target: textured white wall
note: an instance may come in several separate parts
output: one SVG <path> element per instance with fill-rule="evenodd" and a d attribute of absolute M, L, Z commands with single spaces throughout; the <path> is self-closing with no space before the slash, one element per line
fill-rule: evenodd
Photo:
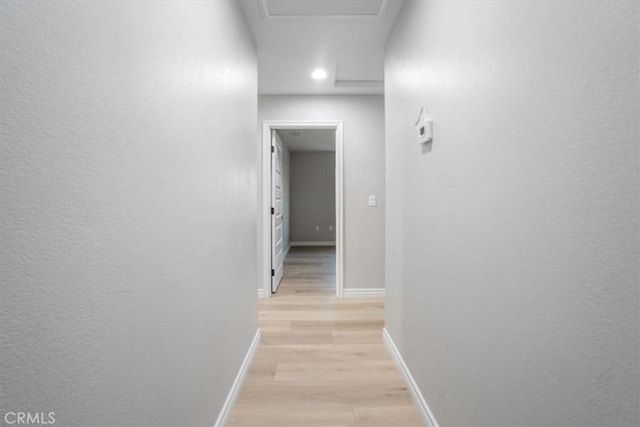
<path fill-rule="evenodd" d="M 344 124 L 344 150 L 345 272 L 344 288 L 384 288 L 384 211 L 385 207 L 384 168 L 384 100 L 382 96 L 352 96 L 259 96 L 258 117 L 261 126 L 264 120 L 326 121 L 342 120 Z M 369 194 L 376 194 L 378 198 L 378 207 L 374 208 L 367 207 Z"/>
<path fill-rule="evenodd" d="M 336 209 L 335 198 L 335 152 L 292 151 L 291 156 L 291 241 L 296 242 L 335 242 Z M 315 231 L 318 225 L 319 230 Z"/>
<path fill-rule="evenodd" d="M 639 183 L 639 7 L 637 2 L 507 2 L 407 1 L 387 46 L 385 73 L 387 164 L 387 325 L 441 426 L 637 426 L 639 422 Z M 420 149 L 413 124 L 422 105 L 435 120 L 435 139 L 430 151 Z"/>
<path fill-rule="evenodd" d="M 257 327 L 256 289 L 256 178 L 257 69 L 254 47 L 238 6 L 234 1 L 190 2 L 54 2 L 2 1 L 0 8 L 1 143 L 0 148 L 1 221 L 0 356 L 0 411 L 55 411 L 56 425 L 178 426 L 213 425 Z"/>

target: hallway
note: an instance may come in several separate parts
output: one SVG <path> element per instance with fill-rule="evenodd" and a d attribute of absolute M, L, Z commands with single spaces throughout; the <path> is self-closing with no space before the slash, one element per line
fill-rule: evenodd
<path fill-rule="evenodd" d="M 66 427 L 411 426 L 639 427 L 640 419 L 640 1 L 436 0 L 92 0 L 0 0 L 0 425 L 53 424 Z M 284 278 L 272 296 L 272 277 Z"/>
<path fill-rule="evenodd" d="M 278 291 L 273 297 L 260 300 L 259 315 L 262 339 L 230 419 L 229 426 L 387 426 L 419 426 L 423 425 L 408 391 L 382 341 L 381 331 L 384 323 L 384 303 L 382 299 L 336 299 L 335 294 L 335 248 L 293 247 L 285 261 L 285 275 Z"/>

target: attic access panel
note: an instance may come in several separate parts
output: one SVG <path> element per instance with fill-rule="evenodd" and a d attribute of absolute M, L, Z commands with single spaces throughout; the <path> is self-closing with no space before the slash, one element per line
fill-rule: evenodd
<path fill-rule="evenodd" d="M 267 17 L 287 16 L 382 16 L 389 0 L 261 0 L 261 4 Z"/>

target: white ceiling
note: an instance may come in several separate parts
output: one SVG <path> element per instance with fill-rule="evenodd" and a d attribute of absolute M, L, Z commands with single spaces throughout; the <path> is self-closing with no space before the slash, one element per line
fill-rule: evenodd
<path fill-rule="evenodd" d="M 400 8 L 403 0 L 241 0 L 241 4 L 258 49 L 259 94 L 383 94 L 384 56 L 384 45 Z M 320 81 L 314 80 L 309 76 L 315 67 L 324 67 L 328 73 L 328 79 Z"/>
<path fill-rule="evenodd" d="M 335 151 L 335 130 L 327 129 L 304 129 L 302 130 L 278 130 L 276 131 L 290 151 Z"/>

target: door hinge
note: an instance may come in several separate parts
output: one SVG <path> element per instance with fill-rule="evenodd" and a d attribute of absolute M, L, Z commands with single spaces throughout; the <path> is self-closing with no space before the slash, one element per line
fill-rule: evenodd
<path fill-rule="evenodd" d="M 271 269 L 271 275 L 272 277 L 275 276 L 275 270 L 273 269 Z"/>
<path fill-rule="evenodd" d="M 272 215 L 275 213 L 274 209 L 275 208 L 271 207 L 270 211 Z"/>
<path fill-rule="evenodd" d="M 271 153 L 274 153 L 275 149 L 275 147 L 273 146 L 271 146 Z"/>

